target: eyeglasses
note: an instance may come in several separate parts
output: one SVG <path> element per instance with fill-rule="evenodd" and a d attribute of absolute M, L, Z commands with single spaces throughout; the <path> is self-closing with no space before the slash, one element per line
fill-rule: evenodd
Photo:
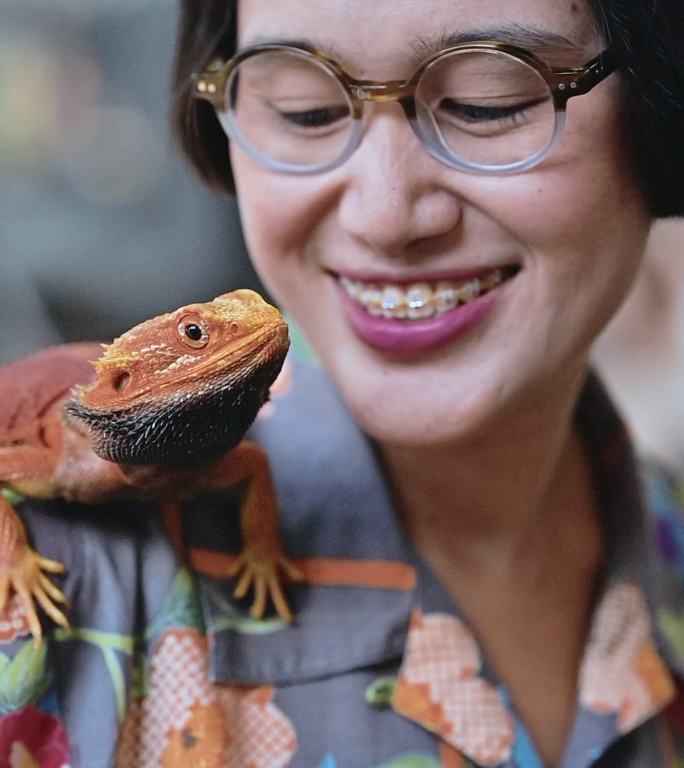
<path fill-rule="evenodd" d="M 193 75 L 193 97 L 210 101 L 227 136 L 252 158 L 269 169 L 294 174 L 317 174 L 333 169 L 347 160 L 362 141 L 365 102 L 398 101 L 418 138 L 433 156 L 452 168 L 482 174 L 501 174 L 529 169 L 547 157 L 562 132 L 567 102 L 571 97 L 587 93 L 617 68 L 608 50 L 581 67 L 566 69 L 551 68 L 528 51 L 503 43 L 486 40 L 449 47 L 428 58 L 408 80 L 382 82 L 352 79 L 336 62 L 315 49 L 274 43 L 249 47 L 227 62 L 214 61 L 205 72 Z"/>

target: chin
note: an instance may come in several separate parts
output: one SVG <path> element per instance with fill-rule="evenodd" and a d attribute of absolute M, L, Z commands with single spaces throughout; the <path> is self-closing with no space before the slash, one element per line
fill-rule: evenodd
<path fill-rule="evenodd" d="M 494 426 L 502 405 L 494 391 L 471 386 L 463 387 L 456 386 L 444 387 L 445 372 L 431 375 L 424 370 L 392 370 L 367 368 L 358 376 L 351 379 L 333 367 L 329 370 L 356 422 L 369 437 L 380 444 L 418 448 L 437 447 L 464 443 L 482 436 Z"/>
<path fill-rule="evenodd" d="M 445 407 L 436 411 L 431 405 L 415 404 L 410 403 L 401 408 L 395 409 L 390 407 L 373 408 L 364 403 L 355 409 L 352 403 L 351 407 L 360 426 L 371 439 L 384 446 L 419 449 L 432 449 L 452 447 L 468 443 L 487 432 L 487 423 L 491 421 L 484 413 L 480 419 L 478 413 L 471 411 L 465 412 L 461 409 Z"/>

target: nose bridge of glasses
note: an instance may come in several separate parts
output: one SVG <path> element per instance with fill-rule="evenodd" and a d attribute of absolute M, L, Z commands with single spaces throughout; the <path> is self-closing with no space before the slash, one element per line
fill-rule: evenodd
<path fill-rule="evenodd" d="M 409 83 L 401 81 L 388 81 L 384 82 L 349 80 L 347 85 L 353 97 L 360 101 L 367 102 L 380 102 L 403 101 L 408 97 L 412 96 L 414 91 L 414 86 Z"/>

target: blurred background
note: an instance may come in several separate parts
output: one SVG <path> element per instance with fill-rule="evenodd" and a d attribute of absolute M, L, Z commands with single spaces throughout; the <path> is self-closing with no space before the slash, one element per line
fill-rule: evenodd
<path fill-rule="evenodd" d="M 192 175 L 171 143 L 167 126 L 168 94 L 175 29 L 175 1 L 165 0 L 1 0 L 0 15 L 0 360 L 6 361 L 30 349 L 59 340 L 87 337 L 109 338 L 150 314 L 195 300 L 204 300 L 232 287 L 256 285 L 248 267 L 233 201 L 210 193 Z"/>
<path fill-rule="evenodd" d="M 168 95 L 175 27 L 174 0 L 2 0 L 0 7 L 0 364 L 56 341 L 89 338 L 108 339 L 153 314 L 239 286 L 259 287 L 246 257 L 233 202 L 209 192 L 196 180 L 171 143 L 167 126 Z M 627 418 L 642 449 L 684 472 L 684 221 L 656 224 L 641 279 L 630 300 L 597 345 L 596 363 Z"/>

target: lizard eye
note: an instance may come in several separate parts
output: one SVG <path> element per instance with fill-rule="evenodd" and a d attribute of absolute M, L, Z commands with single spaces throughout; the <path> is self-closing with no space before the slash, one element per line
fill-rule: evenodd
<path fill-rule="evenodd" d="M 206 325 L 200 315 L 194 313 L 182 317 L 178 323 L 177 328 L 178 335 L 184 344 L 193 348 L 198 349 L 205 347 L 209 341 L 209 334 Z"/>

